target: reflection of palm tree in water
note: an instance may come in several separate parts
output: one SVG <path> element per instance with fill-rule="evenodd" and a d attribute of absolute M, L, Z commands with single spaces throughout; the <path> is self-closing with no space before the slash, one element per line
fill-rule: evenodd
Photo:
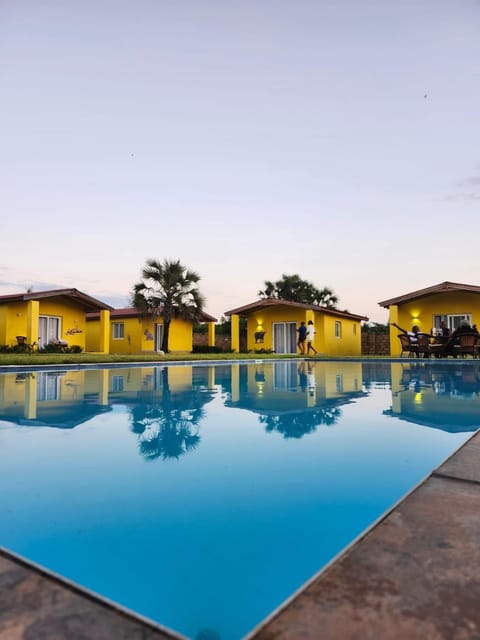
<path fill-rule="evenodd" d="M 164 458 L 178 458 L 182 455 L 195 449 L 200 442 L 199 425 L 205 414 L 203 405 L 212 399 L 214 394 L 192 389 L 187 392 L 171 393 L 168 378 L 168 367 L 162 370 L 163 396 L 157 401 L 133 407 L 131 411 L 131 430 L 138 435 L 140 453 L 148 459 Z"/>
<path fill-rule="evenodd" d="M 313 411 L 309 412 L 288 413 L 283 415 L 265 416 L 260 416 L 259 420 L 261 424 L 266 424 L 266 432 L 275 432 L 282 433 L 285 438 L 302 438 L 305 434 L 314 432 L 318 426 L 322 425 L 331 426 L 336 423 L 342 414 L 341 409 L 334 406 L 328 406 L 330 407 L 318 408 Z"/>

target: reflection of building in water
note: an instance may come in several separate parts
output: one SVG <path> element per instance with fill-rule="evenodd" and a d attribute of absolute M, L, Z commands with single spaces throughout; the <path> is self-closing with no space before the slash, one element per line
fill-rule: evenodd
<path fill-rule="evenodd" d="M 164 367 L 146 367 L 118 368 L 109 369 L 65 371 L 39 371 L 0 375 L 0 419 L 22 425 L 73 428 L 98 414 L 110 410 L 112 404 L 119 403 L 127 404 L 147 398 L 152 399 L 161 398 L 165 390 L 165 377 L 162 372 Z M 210 388 L 214 385 L 213 367 L 205 367 L 193 374 L 192 367 L 173 367 L 169 369 L 168 379 L 169 391 L 174 398 L 180 393 L 191 392 L 193 385 Z"/>
<path fill-rule="evenodd" d="M 244 408 L 260 414 L 260 420 L 269 431 L 279 431 L 287 437 L 299 437 L 314 430 L 320 424 L 334 424 L 340 416 L 339 407 L 365 394 L 362 390 L 362 372 L 361 363 L 316 363 L 312 361 L 292 361 L 259 362 L 254 365 L 240 364 L 232 364 L 232 381 L 230 398 L 225 402 L 226 406 Z"/>
<path fill-rule="evenodd" d="M 203 415 L 203 406 L 213 398 L 215 381 L 214 367 L 156 367 L 152 366 L 93 370 L 53 372 L 47 371 L 0 375 L 0 420 L 26 426 L 72 428 L 103 412 L 111 410 L 113 404 L 125 405 L 130 415 L 131 429 L 137 435 L 139 450 L 146 457 L 176 458 L 197 446 L 200 440 L 198 429 Z"/>
<path fill-rule="evenodd" d="M 384 413 L 404 420 L 450 432 L 475 431 L 480 425 L 480 365 L 467 363 L 457 364 L 452 363 L 436 364 L 411 362 L 403 364 L 397 363 L 392 364 L 392 407 Z"/>
<path fill-rule="evenodd" d="M 109 410 L 108 403 L 102 401 L 105 396 L 105 385 L 104 372 L 68 371 L 59 372 L 51 371 L 38 371 L 25 373 L 0 375 L 0 419 L 22 425 L 37 426 L 48 426 L 60 428 L 72 428 L 99 414 Z M 95 377 L 98 390 L 93 398 L 87 391 L 86 378 L 98 373 Z"/>
<path fill-rule="evenodd" d="M 290 437 L 298 437 L 314 429 L 320 424 L 334 424 L 340 413 L 340 406 L 363 394 L 361 363 L 323 363 L 286 361 L 210 366 L 169 366 L 125 367 L 59 372 L 41 371 L 24 374 L 6 374 L 0 377 L 0 419 L 24 425 L 72 428 L 117 404 L 126 406 L 130 416 L 130 429 L 137 435 L 141 453 L 147 457 L 176 457 L 199 442 L 198 428 L 203 417 L 205 404 L 211 401 L 217 390 L 224 397 L 226 406 L 245 408 L 260 414 L 267 429 L 279 431 Z"/>

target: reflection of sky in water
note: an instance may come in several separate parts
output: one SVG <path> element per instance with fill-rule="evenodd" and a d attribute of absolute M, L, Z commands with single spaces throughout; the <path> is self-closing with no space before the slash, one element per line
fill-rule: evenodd
<path fill-rule="evenodd" d="M 409 396 L 409 370 L 342 364 L 339 374 L 334 363 L 317 364 L 315 407 L 299 387 L 290 366 L 274 390 L 270 365 L 262 365 L 262 398 L 258 397 L 258 382 L 245 365 L 232 376 L 224 364 L 210 392 L 202 368 L 194 367 L 195 396 L 189 396 L 170 379 L 167 395 L 164 377 L 140 376 L 141 383 L 124 395 L 115 369 L 117 393 L 108 394 L 110 409 L 72 428 L 54 428 L 14 424 L 7 416 L 17 408 L 0 405 L 0 420 L 1 544 L 120 603 L 194 638 L 201 628 L 215 629 L 222 638 L 240 638 L 458 447 L 473 431 L 450 433 L 438 425 L 433 429 L 412 422 L 412 407 L 421 406 L 420 419 L 425 420 L 425 404 L 442 401 L 428 377 L 422 380 L 423 397 Z M 195 407 L 201 410 L 192 430 L 200 437 L 194 447 L 176 457 L 164 457 L 170 441 L 150 460 L 141 455 L 142 424 L 158 434 L 160 424 L 171 433 L 187 427 Z M 301 426 L 305 411 L 306 435 L 286 438 L 283 430 L 268 431 L 261 418 L 267 415 L 282 419 L 292 415 Z M 325 405 L 337 409 L 334 423 L 311 426 L 311 415 Z M 458 394 L 451 401 L 478 416 L 478 395 L 466 397 L 463 406 Z M 408 421 L 402 419 L 402 401 L 408 408 Z M 159 379 L 156 391 L 147 386 Z M 281 415 L 273 408 L 278 397 Z M 135 417 L 137 433 L 131 431 Z"/>

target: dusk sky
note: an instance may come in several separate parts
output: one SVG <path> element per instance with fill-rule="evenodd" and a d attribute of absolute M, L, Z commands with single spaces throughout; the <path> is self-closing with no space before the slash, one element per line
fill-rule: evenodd
<path fill-rule="evenodd" d="M 220 319 L 226 310 L 254 301 L 265 281 L 295 273 L 319 287 L 330 286 L 339 297 L 339 307 L 384 323 L 388 314 L 377 302 L 447 280 L 480 285 L 480 0 L 208 0 L 3 0 L 0 4 L 0 101 L 1 127 L 0 184 L 0 294 L 72 286 L 115 306 L 124 306 L 147 258 L 178 259 L 201 275 L 200 287 L 207 299 L 206 311 Z"/>

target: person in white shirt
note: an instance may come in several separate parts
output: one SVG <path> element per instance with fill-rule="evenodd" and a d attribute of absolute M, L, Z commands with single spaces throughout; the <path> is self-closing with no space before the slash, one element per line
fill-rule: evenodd
<path fill-rule="evenodd" d="M 315 330 L 314 325 L 312 320 L 308 320 L 307 331 L 307 338 L 306 336 L 307 344 L 307 355 L 309 355 L 311 350 L 312 350 L 314 354 L 317 354 L 317 351 L 313 345 L 314 336 L 315 334 Z"/>
<path fill-rule="evenodd" d="M 392 323 L 393 327 L 394 326 L 400 331 L 404 334 L 409 336 L 410 338 L 411 343 L 415 343 L 418 342 L 418 335 L 420 332 L 419 327 L 416 325 L 413 326 L 411 331 L 408 331 L 402 328 L 398 325 L 396 323 Z"/>

